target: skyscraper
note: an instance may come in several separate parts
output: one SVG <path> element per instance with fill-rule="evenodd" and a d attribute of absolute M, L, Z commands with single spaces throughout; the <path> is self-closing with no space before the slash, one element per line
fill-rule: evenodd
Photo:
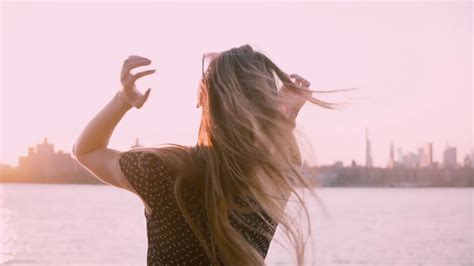
<path fill-rule="evenodd" d="M 398 151 L 397 154 L 398 152 L 397 156 L 398 160 L 397 160 L 399 164 L 403 161 L 403 156 L 404 158 L 403 153 L 403 151 L 401 147 L 399 147 L 397 151 Z"/>
<path fill-rule="evenodd" d="M 388 166 L 386 167 L 390 168 L 393 168 L 395 165 L 394 152 L 394 148 L 393 141 L 392 139 L 391 143 L 389 155 L 389 159 Z"/>
<path fill-rule="evenodd" d="M 457 165 L 457 161 L 456 154 L 457 152 L 455 147 L 446 146 L 446 148 L 443 153 L 443 163 L 444 167 L 456 167 Z"/>
<path fill-rule="evenodd" d="M 473 150 L 472 148 L 470 157 L 471 159 L 471 167 L 473 167 L 474 169 L 474 148 Z"/>
<path fill-rule="evenodd" d="M 373 165 L 371 153 L 371 146 L 370 141 L 368 137 L 368 130 L 366 127 L 366 167 L 372 167 Z"/>
<path fill-rule="evenodd" d="M 421 166 L 424 167 L 428 167 L 432 165 L 433 161 L 433 144 L 431 143 L 426 143 L 423 148 L 423 154 L 421 162 Z"/>

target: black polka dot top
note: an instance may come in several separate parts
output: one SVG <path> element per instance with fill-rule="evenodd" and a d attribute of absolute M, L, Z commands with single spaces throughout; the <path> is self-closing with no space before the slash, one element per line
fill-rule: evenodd
<path fill-rule="evenodd" d="M 143 200 L 152 208 L 152 213 L 148 215 L 145 208 L 144 215 L 146 219 L 148 246 L 147 257 L 147 265 L 212 265 L 201 244 L 189 225 L 178 206 L 174 192 L 173 187 L 176 176 L 176 171 L 162 161 L 158 156 L 151 154 L 146 154 L 142 151 L 129 150 L 121 155 L 119 162 L 122 172 Z M 205 235 L 210 235 L 205 220 L 205 213 L 201 205 L 196 205 L 198 195 L 192 187 L 188 187 L 182 191 L 187 210 L 191 211 L 192 219 L 200 224 L 199 230 Z M 231 216 L 231 223 L 260 253 L 265 259 L 270 242 L 261 235 L 237 223 Z M 268 232 L 273 236 L 275 231 L 268 227 L 256 213 L 240 215 L 239 217 Z M 263 211 L 264 217 L 275 225 Z"/>

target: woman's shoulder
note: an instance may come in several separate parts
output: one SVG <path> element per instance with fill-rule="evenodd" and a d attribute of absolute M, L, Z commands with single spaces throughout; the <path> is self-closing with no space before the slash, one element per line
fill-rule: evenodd
<path fill-rule="evenodd" d="M 205 166 L 205 162 L 203 150 L 201 147 L 166 143 L 158 146 L 150 147 L 139 147 L 131 149 L 123 154 L 121 160 L 138 160 L 148 165 L 158 166 L 174 174 L 178 174 L 181 176 L 191 178 L 201 175 Z"/>
<path fill-rule="evenodd" d="M 139 147 L 133 148 L 124 153 L 129 156 L 138 156 L 139 158 L 143 158 L 150 159 L 173 165 L 179 163 L 184 163 L 186 157 L 194 148 L 190 146 L 181 145 L 177 144 L 165 143 L 167 144 L 161 144 L 157 146 L 149 147 Z"/>

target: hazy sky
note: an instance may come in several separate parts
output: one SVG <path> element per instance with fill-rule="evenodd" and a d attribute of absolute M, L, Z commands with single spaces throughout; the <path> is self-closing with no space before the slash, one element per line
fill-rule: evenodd
<path fill-rule="evenodd" d="M 28 147 L 42 142 L 45 136 L 58 149 L 69 152 L 83 128 L 109 101 L 120 87 L 119 75 L 123 60 L 132 54 L 148 57 L 158 72 L 137 83 L 144 90 L 152 86 L 150 98 L 141 110 L 132 109 L 118 125 L 109 146 L 121 150 L 127 150 L 137 136 L 145 147 L 167 142 L 195 145 L 201 110 L 196 108 L 196 91 L 201 72 L 201 57 L 203 52 L 224 50 L 248 43 L 266 54 L 286 72 L 299 74 L 311 81 L 313 89 L 334 89 L 358 87 L 359 91 L 318 96 L 322 99 L 338 101 L 351 100 L 352 105 L 342 110 L 328 110 L 306 103 L 297 121 L 313 145 L 314 157 L 307 157 L 311 162 L 324 164 L 342 159 L 346 165 L 353 159 L 360 164 L 365 163 L 365 126 L 369 129 L 375 166 L 387 165 L 391 140 L 405 152 L 413 152 L 427 142 L 434 142 L 434 160 L 440 161 L 446 144 L 457 146 L 459 163 L 472 148 L 473 131 L 472 42 L 472 2 L 452 3 L 407 2 L 385 3 L 364 2 L 326 3 L 132 3 L 3 3 L 2 9 L 1 162 L 17 166 L 18 156 L 26 155 Z"/>

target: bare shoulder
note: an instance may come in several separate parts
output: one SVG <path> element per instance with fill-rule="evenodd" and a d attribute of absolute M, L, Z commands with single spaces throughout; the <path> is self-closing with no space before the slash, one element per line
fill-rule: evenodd
<path fill-rule="evenodd" d="M 102 149 L 98 149 L 84 154 L 74 155 L 75 160 L 77 161 L 85 168 L 90 172 L 98 179 L 107 184 L 118 187 L 123 188 L 127 187 L 127 183 L 123 181 L 124 179 L 118 166 L 119 164 L 119 160 L 123 152 L 113 149 L 106 148 Z"/>

